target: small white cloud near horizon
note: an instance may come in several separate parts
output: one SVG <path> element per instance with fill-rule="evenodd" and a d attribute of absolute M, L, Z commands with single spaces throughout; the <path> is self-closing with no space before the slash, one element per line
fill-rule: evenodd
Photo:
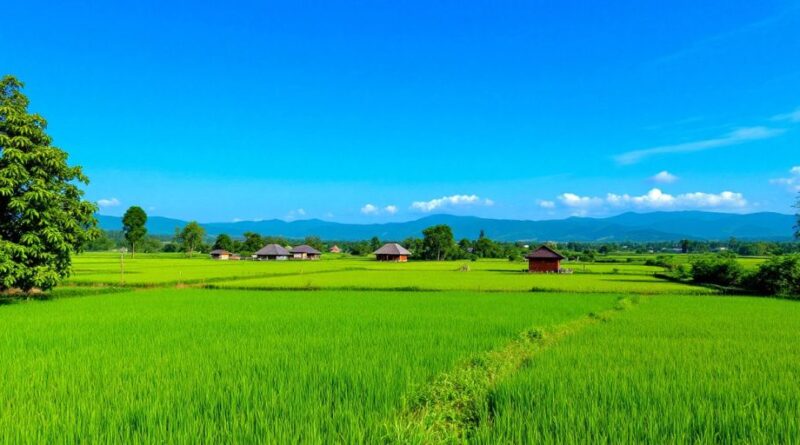
<path fill-rule="evenodd" d="M 717 148 L 740 144 L 748 142 L 772 138 L 780 135 L 784 133 L 785 129 L 770 128 L 761 126 L 740 128 L 717 138 L 696 141 L 671 145 L 660 146 L 651 148 L 629 151 L 615 156 L 614 158 L 617 163 L 621 165 L 628 165 L 635 164 L 649 157 L 666 154 L 697 152 Z"/>
<path fill-rule="evenodd" d="M 97 205 L 102 208 L 119 206 L 121 203 L 117 198 L 111 197 L 113 198 L 106 198 L 100 199 L 97 201 Z"/>
<path fill-rule="evenodd" d="M 360 212 L 365 215 L 370 215 L 374 216 L 378 215 L 383 214 L 393 215 L 397 213 L 399 209 L 396 205 L 387 205 L 382 208 L 376 205 L 368 203 L 361 207 Z"/>
<path fill-rule="evenodd" d="M 551 209 L 555 208 L 556 205 L 554 201 L 548 200 L 538 200 L 537 203 L 540 207 L 547 209 Z"/>
<path fill-rule="evenodd" d="M 670 184 L 675 182 L 679 179 L 678 176 L 672 174 L 665 170 L 664 170 L 649 178 L 653 182 L 661 184 Z"/>
<path fill-rule="evenodd" d="M 671 195 L 663 192 L 657 188 L 652 188 L 647 194 L 639 196 L 608 194 L 606 200 L 610 205 L 652 209 L 669 208 L 694 209 L 703 208 L 742 208 L 747 205 L 747 201 L 741 193 L 725 191 L 718 194 L 699 192 Z"/>
<path fill-rule="evenodd" d="M 488 198 L 483 199 L 474 194 L 472 195 L 456 195 L 446 196 L 426 201 L 416 201 L 411 204 L 411 209 L 427 213 L 442 208 L 469 205 L 473 205 L 494 206 L 494 201 Z"/>
<path fill-rule="evenodd" d="M 787 121 L 793 123 L 800 123 L 800 107 L 793 111 L 788 113 L 779 114 L 772 117 L 772 120 L 777 121 Z"/>
<path fill-rule="evenodd" d="M 791 192 L 800 192 L 800 166 L 793 166 L 789 171 L 790 175 L 789 177 L 772 179 L 770 181 L 771 184 L 783 186 L 787 188 Z"/>
<path fill-rule="evenodd" d="M 727 191 L 716 193 L 694 192 L 675 195 L 668 194 L 657 188 L 653 188 L 643 195 L 616 194 L 612 193 L 607 194 L 605 198 L 588 196 L 582 196 L 572 193 L 565 193 L 558 196 L 559 202 L 565 207 L 573 210 L 573 215 L 583 216 L 588 214 L 590 210 L 598 210 L 603 211 L 605 206 L 616 208 L 649 209 L 660 209 L 679 210 L 723 208 L 730 209 L 742 209 L 748 207 L 748 202 L 742 193 Z"/>
<path fill-rule="evenodd" d="M 360 211 L 362 214 L 369 215 L 375 214 L 379 211 L 378 207 L 370 203 L 368 203 L 361 207 Z"/>
<path fill-rule="evenodd" d="M 600 198 L 592 197 L 585 197 L 572 193 L 564 193 L 558 196 L 558 200 L 565 206 L 573 208 L 580 208 L 584 209 L 601 205 L 604 201 Z"/>

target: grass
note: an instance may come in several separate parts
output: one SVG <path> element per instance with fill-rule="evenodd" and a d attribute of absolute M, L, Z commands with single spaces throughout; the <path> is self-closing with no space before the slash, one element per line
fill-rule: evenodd
<path fill-rule="evenodd" d="M 3 384 L 0 388 L 0 441 L 13 443 L 96 442 L 270 442 L 285 443 L 374 442 L 383 437 L 386 420 L 402 406 L 404 396 L 466 357 L 500 346 L 531 325 L 551 326 L 613 305 L 616 298 L 610 295 L 585 295 L 433 293 L 259 292 L 158 289 L 79 298 L 26 302 L 1 307 L 0 354 Z"/>
<path fill-rule="evenodd" d="M 75 285 L 105 285 L 150 287 L 176 284 L 207 285 L 217 288 L 255 290 L 329 289 L 348 290 L 407 290 L 540 291 L 610 293 L 659 293 L 682 294 L 712 293 L 709 289 L 660 279 L 654 276 L 662 268 L 633 264 L 600 264 L 564 263 L 576 273 L 567 275 L 526 274 L 527 263 L 502 260 L 389 263 L 377 262 L 369 258 L 340 258 L 318 261 L 286 261 L 276 262 L 240 261 L 213 261 L 203 256 L 192 259 L 170 256 L 144 255 L 126 260 L 124 277 L 120 272 L 119 256 L 107 254 L 87 254 L 75 258 L 75 273 L 68 283 Z M 460 271 L 465 265 L 470 271 Z"/>
<path fill-rule="evenodd" d="M 74 259 L 75 274 L 60 288 L 31 300 L 0 299 L 0 443 L 152 442 L 389 443 L 592 443 L 599 442 L 788 443 L 799 442 L 800 308 L 797 302 L 713 295 L 712 290 L 656 278 L 661 269 L 636 262 L 564 264 L 576 272 L 570 275 L 526 274 L 525 263 L 500 260 L 388 263 L 344 256 L 309 262 L 212 261 L 201 255 L 190 260 L 177 255 L 142 255 L 126 259 L 124 280 L 116 254 L 83 254 Z M 641 299 L 643 303 L 625 311 L 614 309 L 622 303 Z"/>
<path fill-rule="evenodd" d="M 593 326 L 569 338 L 497 388 L 484 406 L 481 428 L 473 441 L 479 443 L 800 443 L 800 355 L 800 306 L 797 302 L 739 297 L 676 297 L 653 297 L 634 311 L 605 324 Z"/>

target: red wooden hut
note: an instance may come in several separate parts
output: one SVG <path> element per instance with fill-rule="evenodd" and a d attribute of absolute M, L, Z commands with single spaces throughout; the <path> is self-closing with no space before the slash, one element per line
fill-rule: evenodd
<path fill-rule="evenodd" d="M 556 251 L 544 245 L 543 245 L 538 248 L 530 252 L 526 257 L 529 262 L 529 272 L 544 273 L 556 273 L 560 272 L 560 261 L 566 258 Z"/>

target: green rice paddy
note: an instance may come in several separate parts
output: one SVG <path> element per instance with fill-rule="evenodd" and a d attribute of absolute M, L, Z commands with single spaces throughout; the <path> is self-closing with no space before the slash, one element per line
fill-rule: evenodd
<path fill-rule="evenodd" d="M 795 443 L 799 441 L 800 307 L 795 301 L 715 295 L 712 290 L 658 279 L 660 269 L 633 263 L 564 265 L 575 269 L 572 275 L 532 275 L 523 272 L 526 264 L 504 261 L 379 263 L 363 258 L 342 257 L 317 261 L 261 262 L 187 259 L 171 255 L 145 255 L 125 259 L 123 275 L 117 254 L 88 254 L 75 258 L 74 275 L 47 300 L 7 301 L 0 308 L 0 443 L 385 443 L 389 442 L 544 443 Z"/>

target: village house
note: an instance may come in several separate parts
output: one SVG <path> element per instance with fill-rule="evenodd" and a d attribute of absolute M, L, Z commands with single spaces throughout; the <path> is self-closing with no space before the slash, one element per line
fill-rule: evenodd
<path fill-rule="evenodd" d="M 407 262 L 411 252 L 409 251 L 399 244 L 395 243 L 388 243 L 383 246 L 374 252 L 377 261 Z"/>
<path fill-rule="evenodd" d="M 253 254 L 253 257 L 259 260 L 286 260 L 290 257 L 290 252 L 282 246 L 275 244 L 268 244 L 261 249 L 257 251 Z"/>
<path fill-rule="evenodd" d="M 293 248 L 288 251 L 291 253 L 293 259 L 312 260 L 318 260 L 321 256 L 321 252 L 307 245 L 301 245 Z"/>
<path fill-rule="evenodd" d="M 562 260 L 566 258 L 551 248 L 543 245 L 538 248 L 530 252 L 526 257 L 528 259 L 529 265 L 528 271 L 534 273 L 558 273 L 561 271 L 560 264 L 561 259 Z"/>
<path fill-rule="evenodd" d="M 216 249 L 209 252 L 209 253 L 212 259 L 217 260 L 228 260 L 230 259 L 232 254 L 228 251 L 223 249 Z"/>
<path fill-rule="evenodd" d="M 338 245 L 334 245 L 329 249 L 330 253 L 341 253 L 341 249 Z"/>

